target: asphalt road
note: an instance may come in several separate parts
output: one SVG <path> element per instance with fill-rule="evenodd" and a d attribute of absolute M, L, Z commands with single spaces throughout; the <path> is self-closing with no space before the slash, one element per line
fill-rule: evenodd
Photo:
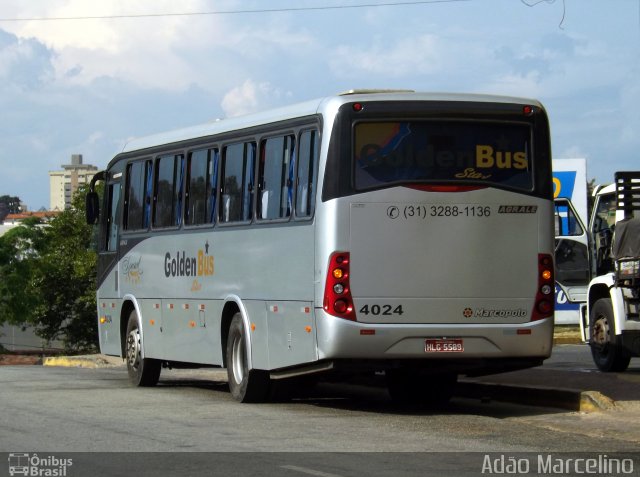
<path fill-rule="evenodd" d="M 432 475 L 437 468 L 439 475 L 480 475 L 486 452 L 522 456 L 521 452 L 540 453 L 582 452 L 589 456 L 637 451 L 640 447 L 640 431 L 636 429 L 640 414 L 640 401 L 629 400 L 614 410 L 596 413 L 582 413 L 456 398 L 442 411 L 409 411 L 395 406 L 382 388 L 337 384 L 322 384 L 310 396 L 283 403 L 244 405 L 233 402 L 219 370 L 164 371 L 156 388 L 130 388 L 124 368 L 90 369 L 32 366 L 1 366 L 0 371 L 0 398 L 2 418 L 0 422 L 0 452 L 56 453 L 88 452 L 92 454 L 73 454 L 78 472 L 91 466 L 91 473 L 66 473 L 70 475 L 206 475 L 246 475 L 322 476 L 363 475 Z M 542 372 L 561 372 L 568 376 L 592 373 L 583 348 L 558 347 L 559 351 Z M 626 376 L 639 377 L 637 361 Z M 0 476 L 6 470 L 0 460 Z M 634 454 L 638 470 L 640 455 Z M 163 454 L 127 454 L 132 452 Z"/>
<path fill-rule="evenodd" d="M 580 391 L 596 391 L 617 402 L 640 402 L 640 358 L 633 358 L 627 371 L 620 373 L 603 373 L 598 370 L 593 362 L 588 345 L 580 344 L 554 346 L 552 356 L 544 362 L 543 366 L 521 371 L 483 377 L 473 381 L 488 382 L 501 384 L 546 387 L 554 389 L 572 389 Z"/>

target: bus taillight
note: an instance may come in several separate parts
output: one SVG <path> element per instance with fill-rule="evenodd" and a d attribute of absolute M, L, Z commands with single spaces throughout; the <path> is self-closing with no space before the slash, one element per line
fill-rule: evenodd
<path fill-rule="evenodd" d="M 351 320 L 356 319 L 350 287 L 350 256 L 349 252 L 334 252 L 331 256 L 326 281 L 324 297 L 324 310 L 331 315 Z"/>
<path fill-rule="evenodd" d="M 543 319 L 552 316 L 554 311 L 554 299 L 555 287 L 553 261 L 552 255 L 546 254 L 539 254 L 538 259 L 538 286 L 535 303 L 532 314 L 532 321 Z"/>

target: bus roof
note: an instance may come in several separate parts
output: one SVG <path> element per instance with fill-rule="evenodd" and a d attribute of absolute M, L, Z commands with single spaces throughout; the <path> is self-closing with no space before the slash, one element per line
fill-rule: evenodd
<path fill-rule="evenodd" d="M 455 93 L 422 93 L 409 90 L 368 90 L 350 90 L 334 96 L 326 97 L 252 114 L 225 119 L 220 119 L 194 126 L 133 139 L 126 143 L 121 153 L 140 151 L 158 146 L 196 139 L 236 130 L 244 129 L 265 124 L 334 111 L 344 103 L 372 100 L 381 101 L 433 101 L 507 103 L 541 106 L 537 100 L 514 97 L 490 95 Z"/>

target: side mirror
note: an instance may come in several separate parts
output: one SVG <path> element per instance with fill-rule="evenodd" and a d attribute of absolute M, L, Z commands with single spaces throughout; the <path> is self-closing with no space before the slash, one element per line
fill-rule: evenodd
<path fill-rule="evenodd" d="M 87 224 L 94 225 L 98 223 L 99 219 L 99 195 L 95 192 L 88 192 L 85 199 L 86 201 L 86 207 L 85 211 Z"/>

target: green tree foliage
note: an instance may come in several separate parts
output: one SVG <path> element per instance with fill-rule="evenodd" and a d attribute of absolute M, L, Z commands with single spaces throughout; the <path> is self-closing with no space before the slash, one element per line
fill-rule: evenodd
<path fill-rule="evenodd" d="M 8 214 L 13 214 L 21 212 L 20 201 L 19 197 L 4 195 L 0 197 L 0 224 Z"/>
<path fill-rule="evenodd" d="M 18 325 L 27 323 L 38 300 L 37 296 L 29 293 L 32 278 L 44 240 L 43 230 L 40 226 L 40 221 L 35 218 L 29 218 L 19 226 L 14 227 L 0 237 L 0 323 L 6 322 Z"/>
<path fill-rule="evenodd" d="M 587 209 L 588 209 L 587 213 L 588 213 L 587 217 L 590 218 L 594 203 L 593 192 L 597 184 L 596 185 L 596 180 L 597 179 L 593 178 L 591 180 L 587 181 Z"/>
<path fill-rule="evenodd" d="M 6 321 L 15 324 L 28 324 L 33 326 L 37 335 L 48 341 L 62 339 L 67 349 L 73 351 L 95 348 L 97 341 L 97 330 L 95 296 L 95 276 L 96 254 L 91 248 L 92 228 L 86 224 L 84 214 L 84 192 L 80 191 L 75 197 L 72 208 L 66 210 L 56 217 L 46 226 L 30 223 L 16 227 L 0 238 L 0 322 Z"/>

